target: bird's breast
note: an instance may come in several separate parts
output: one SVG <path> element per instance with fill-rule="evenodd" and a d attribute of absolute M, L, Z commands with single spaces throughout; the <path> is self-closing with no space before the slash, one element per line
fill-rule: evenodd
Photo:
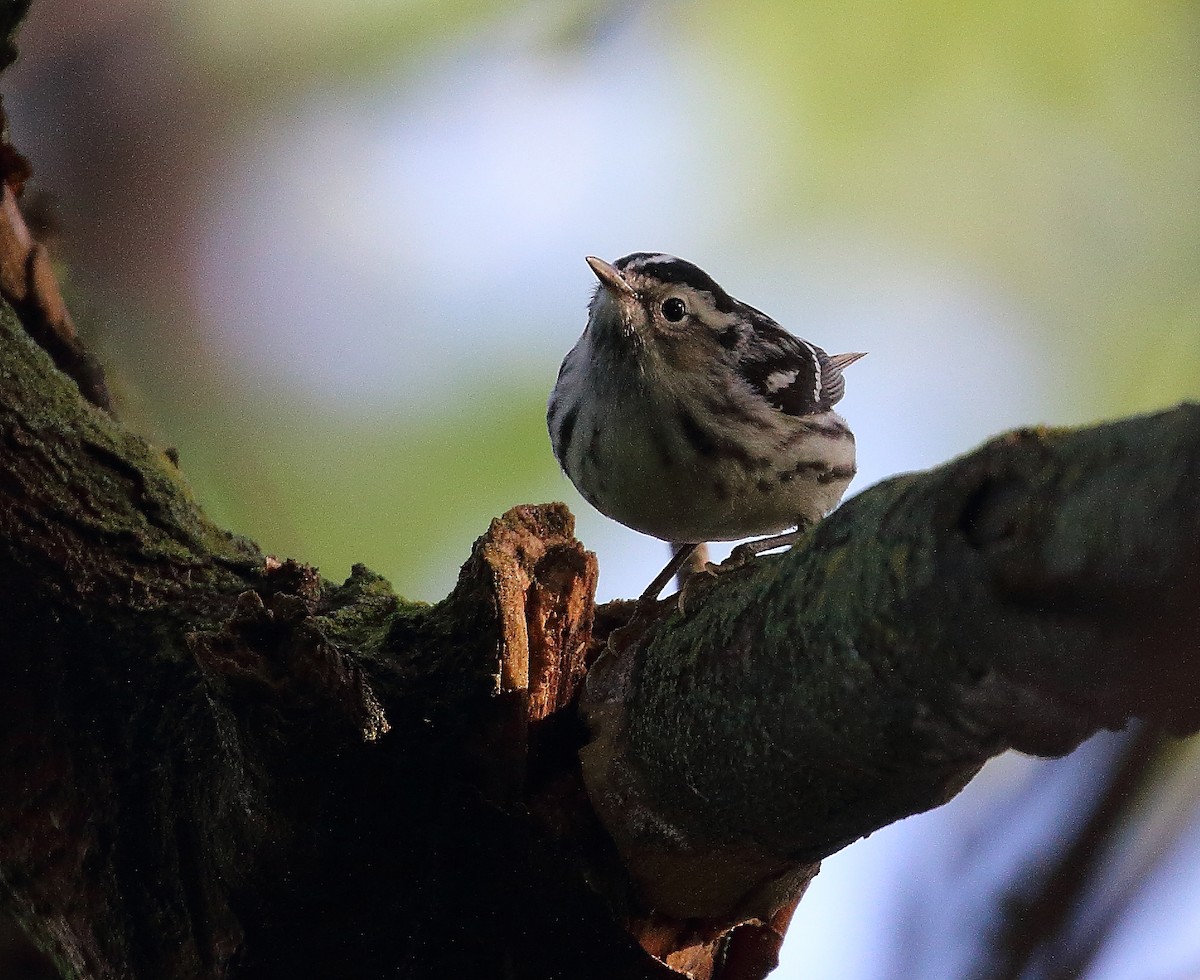
<path fill-rule="evenodd" d="M 758 414 L 708 395 L 693 398 L 649 397 L 632 385 L 622 398 L 581 399 L 564 417 L 567 423 L 558 458 L 586 500 L 606 515 L 644 533 L 673 541 L 728 540 L 775 532 L 820 518 L 838 503 L 854 471 L 854 442 L 843 422 L 833 413 L 800 420 L 772 410 Z"/>

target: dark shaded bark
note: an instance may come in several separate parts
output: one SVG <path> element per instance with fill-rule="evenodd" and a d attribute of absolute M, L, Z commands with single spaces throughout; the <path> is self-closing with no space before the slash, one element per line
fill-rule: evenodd
<path fill-rule="evenodd" d="M 168 459 L 85 403 L 6 310 L 0 320 L 0 358 L 6 379 L 0 413 L 0 586 L 5 596 L 0 686 L 6 721 L 0 731 L 0 863 L 5 903 L 69 973 L 82 976 L 554 976 L 656 976 L 667 971 L 645 955 L 523 803 L 530 729 L 557 708 L 582 670 L 596 564 L 570 536 L 570 518 L 562 508 L 516 511 L 480 542 L 456 592 L 436 607 L 405 604 L 364 568 L 340 586 L 325 585 L 304 565 L 276 562 L 204 521 Z"/>
<path fill-rule="evenodd" d="M 6 310 L 0 320 L 0 586 L 3 590 L 0 857 L 6 905 L 72 973 L 83 976 L 480 975 L 610 977 L 670 975 L 630 938 L 678 965 L 725 976 L 762 976 L 817 859 L 874 828 L 952 796 L 985 758 L 1009 745 L 1040 752 L 1065 752 L 1089 731 L 1139 715 L 1183 731 L 1195 728 L 1200 414 L 1194 407 L 1074 433 L 1029 433 L 1002 439 L 945 468 L 884 483 L 850 502 L 791 553 L 692 591 L 686 616 L 667 601 L 630 620 L 631 604 L 606 606 L 592 636 L 594 561 L 573 538 L 562 507 L 516 509 L 480 540 L 455 592 L 436 607 L 406 604 L 365 568 L 334 587 L 300 564 L 277 562 L 203 519 L 170 460 L 90 405 Z M 591 673 L 586 705 L 595 738 L 584 752 L 591 799 L 583 791 L 577 753 L 589 736 L 572 711 L 589 646 L 607 651 Z"/>
<path fill-rule="evenodd" d="M 563 505 L 514 508 L 479 538 L 453 593 L 435 606 L 407 603 L 365 567 L 337 586 L 213 525 L 194 504 L 175 462 L 112 419 L 102 376 L 74 334 L 45 255 L 27 233 L 15 202 L 25 170 L 6 155 L 0 226 L 0 793 L 0 901 L 69 975 L 83 977 L 670 977 L 685 969 L 701 980 L 752 980 L 770 971 L 791 913 L 823 856 L 882 825 L 950 798 L 990 755 L 1007 748 L 1064 753 L 1090 732 L 1136 716 L 1181 733 L 1198 727 L 1200 410 L 1193 406 L 1085 431 L 1013 433 L 942 469 L 885 482 L 851 501 L 791 552 L 691 589 L 686 604 L 592 606 L 596 569 Z"/>
<path fill-rule="evenodd" d="M 1073 431 L 1030 430 L 1003 436 L 956 462 L 879 484 L 843 505 L 785 557 L 760 562 L 688 597 L 689 613 L 633 625 L 591 671 L 583 707 L 596 739 L 584 752 L 588 789 L 648 902 L 677 916 L 766 916 L 804 883 L 803 866 L 894 820 L 953 797 L 990 756 L 1009 748 L 1045 755 L 1066 753 L 1091 733 L 1139 717 L 1172 732 L 1193 732 L 1200 718 L 1200 406 L 1185 405 L 1169 412 Z"/>

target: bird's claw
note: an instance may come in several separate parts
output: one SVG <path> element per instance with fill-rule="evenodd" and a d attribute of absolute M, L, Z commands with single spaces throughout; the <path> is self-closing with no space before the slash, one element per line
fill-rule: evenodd
<path fill-rule="evenodd" d="M 727 558 L 719 563 L 707 562 L 690 575 L 678 593 L 678 608 L 681 614 L 685 612 L 688 601 L 699 587 L 710 585 L 720 575 L 743 567 L 751 561 L 752 557 L 740 552 L 735 548 Z"/>

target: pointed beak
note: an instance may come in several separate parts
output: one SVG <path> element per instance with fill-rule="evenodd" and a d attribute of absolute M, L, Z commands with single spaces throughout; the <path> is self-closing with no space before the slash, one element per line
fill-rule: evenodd
<path fill-rule="evenodd" d="M 862 358 L 866 356 L 866 352 L 855 352 L 832 355 L 830 358 L 830 364 L 836 370 L 840 371 Z"/>
<path fill-rule="evenodd" d="M 594 256 L 587 256 L 586 261 L 603 286 L 616 295 L 635 296 L 635 290 L 622 276 L 620 272 L 611 264 Z"/>

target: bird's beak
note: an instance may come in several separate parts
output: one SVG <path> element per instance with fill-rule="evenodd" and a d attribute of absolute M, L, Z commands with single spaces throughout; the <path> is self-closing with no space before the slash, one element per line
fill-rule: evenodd
<path fill-rule="evenodd" d="M 866 352 L 849 353 L 838 354 L 830 356 L 830 365 L 835 370 L 840 371 L 847 367 L 851 364 L 866 356 Z"/>
<path fill-rule="evenodd" d="M 594 256 L 587 256 L 586 261 L 599 280 L 602 286 L 617 295 L 623 294 L 631 297 L 635 295 L 635 290 L 622 276 L 620 272 L 611 264 Z"/>

